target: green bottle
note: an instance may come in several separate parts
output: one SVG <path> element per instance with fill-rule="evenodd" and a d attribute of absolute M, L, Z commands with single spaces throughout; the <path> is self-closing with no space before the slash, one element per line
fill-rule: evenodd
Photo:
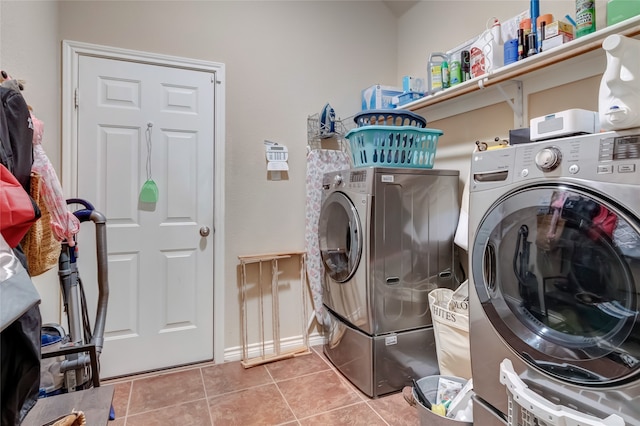
<path fill-rule="evenodd" d="M 449 88 L 450 86 L 450 75 L 448 63 L 446 60 L 442 62 L 442 69 L 441 67 L 442 75 L 442 85 L 443 89 Z"/>
<path fill-rule="evenodd" d="M 596 21 L 595 0 L 576 0 L 576 37 L 578 38 L 596 31 Z"/>
<path fill-rule="evenodd" d="M 460 61 L 455 60 L 451 62 L 450 77 L 450 85 L 453 86 L 462 82 L 462 74 L 461 65 Z"/>

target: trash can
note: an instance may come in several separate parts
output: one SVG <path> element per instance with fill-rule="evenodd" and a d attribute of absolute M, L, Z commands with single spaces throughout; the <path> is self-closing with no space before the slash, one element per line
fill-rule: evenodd
<path fill-rule="evenodd" d="M 418 410 L 420 422 L 420 426 L 473 426 L 471 422 L 457 420 L 439 415 L 426 408 L 419 400 L 414 389 L 413 396 L 416 402 L 416 406 Z M 440 377 L 464 384 L 468 381 L 462 378 L 451 376 L 435 375 L 422 378 L 416 381 L 426 398 L 431 402 L 435 404 L 436 402 L 437 391 Z"/>

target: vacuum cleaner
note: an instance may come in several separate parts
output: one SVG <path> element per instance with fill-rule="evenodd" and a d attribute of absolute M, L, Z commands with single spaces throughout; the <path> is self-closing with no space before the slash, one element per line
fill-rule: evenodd
<path fill-rule="evenodd" d="M 58 262 L 59 266 L 59 278 L 64 308 L 67 319 L 68 333 L 59 324 L 43 324 L 42 329 L 42 351 L 40 397 L 81 390 L 99 386 L 99 359 L 103 346 L 109 293 L 106 236 L 106 218 L 87 201 L 73 198 L 66 201 L 68 205 L 79 205 L 83 207 L 73 212 L 81 223 L 91 221 L 95 224 L 96 241 L 98 297 L 96 315 L 92 332 L 83 283 L 79 274 L 77 262 L 78 257 L 77 244 L 71 248 L 67 241 L 63 242 Z"/>

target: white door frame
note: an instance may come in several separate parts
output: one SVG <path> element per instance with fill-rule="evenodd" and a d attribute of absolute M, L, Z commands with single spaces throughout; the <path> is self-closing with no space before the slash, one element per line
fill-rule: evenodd
<path fill-rule="evenodd" d="M 214 103 L 214 216 L 213 220 L 214 228 L 214 310 L 213 317 L 214 323 L 213 350 L 214 360 L 221 363 L 224 359 L 224 321 L 225 317 L 224 302 L 224 287 L 225 257 L 224 253 L 225 185 L 225 120 L 224 116 L 225 98 L 225 66 L 221 63 L 212 62 L 98 45 L 66 40 L 63 40 L 62 57 L 62 156 L 61 178 L 66 198 L 77 197 L 77 173 L 78 165 L 77 150 L 78 144 L 76 103 L 76 90 L 79 77 L 78 72 L 79 56 L 84 55 L 156 65 L 173 67 L 215 73 L 216 79 Z"/>

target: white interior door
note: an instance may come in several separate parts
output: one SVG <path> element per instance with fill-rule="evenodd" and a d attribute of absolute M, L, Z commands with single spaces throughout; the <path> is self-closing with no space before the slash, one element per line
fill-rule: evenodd
<path fill-rule="evenodd" d="M 108 270 L 110 290 L 104 349 L 101 358 L 101 377 L 105 378 L 182 364 L 213 359 L 213 231 L 207 236 L 206 229 L 213 229 L 214 153 L 214 73 L 81 55 L 78 64 L 77 196 L 93 204 L 107 219 Z M 79 235 L 79 272 L 85 283 L 95 276 L 92 251 L 95 247 L 95 235 L 83 225 Z M 139 193 L 147 177 L 148 157 L 151 175 L 159 190 L 157 203 L 139 202 Z M 85 284 L 87 294 L 96 291 L 95 287 Z"/>

